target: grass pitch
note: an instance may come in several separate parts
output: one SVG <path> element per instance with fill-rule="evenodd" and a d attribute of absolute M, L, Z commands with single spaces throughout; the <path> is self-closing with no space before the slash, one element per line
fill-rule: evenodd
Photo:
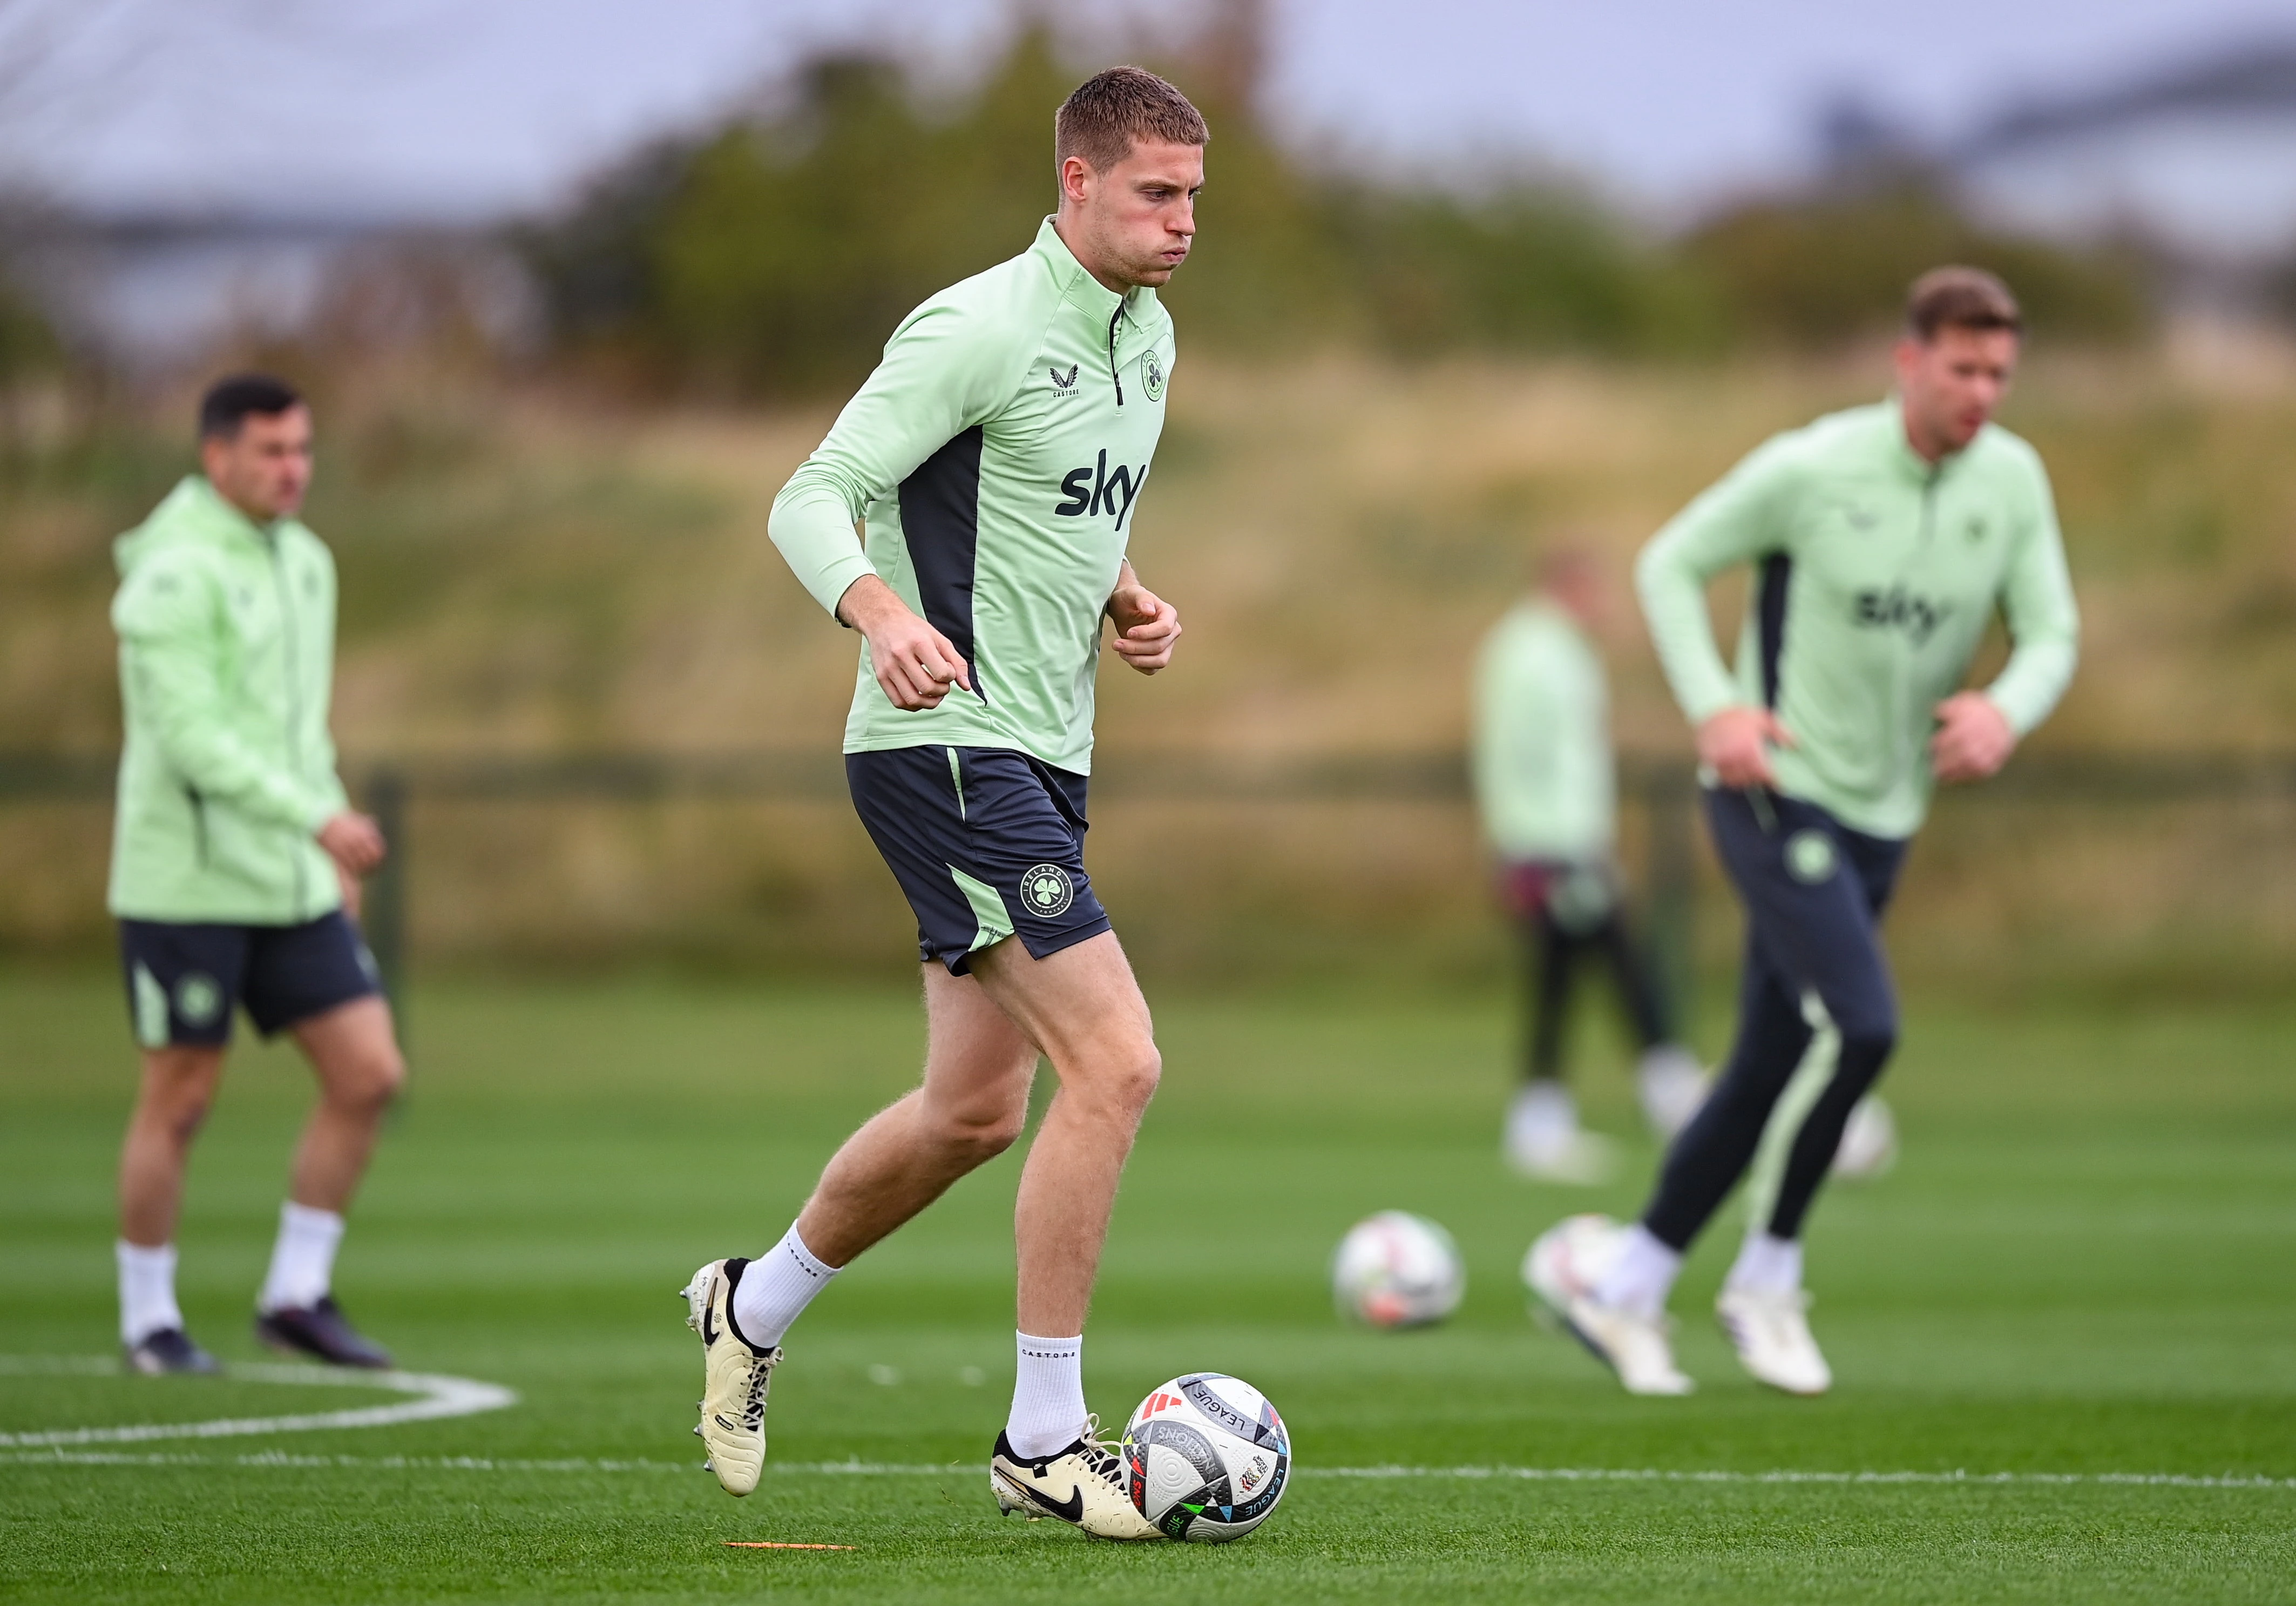
<path fill-rule="evenodd" d="M 1296 1433 L 1299 1478 L 1269 1525 L 1238 1546 L 1114 1547 L 996 1516 L 982 1470 L 1010 1383 L 1010 1156 L 847 1273 L 800 1326 L 775 1392 L 767 1482 L 745 1503 L 719 1494 L 688 1433 L 699 1369 L 674 1291 L 701 1260 L 770 1243 L 837 1138 L 913 1074 L 920 1023 L 906 992 L 742 992 L 634 984 L 430 988 L 418 995 L 416 1082 L 356 1215 L 337 1282 L 348 1307 L 411 1368 L 508 1384 L 521 1403 L 486 1415 L 355 1429 L 0 1450 L 0 1593 L 23 1602 L 622 1599 L 1842 1601 L 2273 1601 L 2296 1594 L 2296 1109 L 2287 1006 L 2153 1013 L 1914 1011 L 1891 1087 L 1906 1142 L 1895 1174 L 1824 1201 L 1809 1250 L 1818 1329 L 1841 1380 L 1827 1400 L 1789 1401 L 1743 1380 L 1705 1313 L 1736 1221 L 1702 1243 L 1676 1304 L 1693 1399 L 1630 1400 L 1572 1346 L 1527 1322 L 1515 1265 L 1533 1233 L 1570 1209 L 1631 1210 L 1649 1174 L 1644 1145 L 1617 1188 L 1564 1191 L 1513 1181 L 1495 1157 L 1507 1031 L 1496 1003 L 1162 1001 L 1168 1075 L 1121 1198 L 1087 1354 L 1090 1397 L 1108 1421 L 1173 1372 L 1226 1369 L 1267 1389 Z M 100 1356 L 111 1347 L 111 1169 L 133 1058 L 111 984 L 20 974 L 0 979 L 0 1355 Z M 245 1050 L 197 1157 L 183 1234 L 184 1304 L 195 1333 L 227 1357 L 257 1359 L 246 1325 L 306 1085 L 288 1055 Z M 0 1433 L 320 1412 L 399 1396 L 277 1381 L 125 1379 L 0 1362 Z M 1389 1205 L 1427 1212 L 1453 1229 L 1471 1262 L 1466 1305 L 1441 1330 L 1398 1337 L 1347 1330 L 1331 1315 L 1322 1271 L 1349 1223 Z M 1630 1132 L 1623 1076 L 1598 1054 L 1581 1077 L 1596 1123 Z M 726 1540 L 850 1545 L 849 1551 L 727 1548 Z"/>

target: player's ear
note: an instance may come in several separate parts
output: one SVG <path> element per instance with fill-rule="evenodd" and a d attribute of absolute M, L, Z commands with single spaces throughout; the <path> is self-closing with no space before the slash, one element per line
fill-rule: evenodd
<path fill-rule="evenodd" d="M 1062 196 L 1064 201 L 1081 203 L 1088 199 L 1090 180 L 1094 171 L 1082 157 L 1072 154 L 1062 160 L 1060 179 Z"/>

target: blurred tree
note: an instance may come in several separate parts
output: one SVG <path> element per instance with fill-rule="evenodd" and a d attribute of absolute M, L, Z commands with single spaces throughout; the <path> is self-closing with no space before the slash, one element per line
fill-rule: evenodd
<path fill-rule="evenodd" d="M 1718 345 L 1722 330 L 1702 286 L 1669 263 L 1659 251 L 1632 237 L 1589 202 L 1565 191 L 1518 181 L 1481 200 L 1467 201 L 1439 193 L 1374 192 L 1341 203 L 1338 234 L 1364 242 L 1360 284 L 1382 345 L 1404 354 L 1475 347 L 1519 350 L 1587 350 L 1620 355 L 1688 354 Z"/>
<path fill-rule="evenodd" d="M 1052 204 L 1050 112 L 1071 86 L 1040 33 L 1027 34 L 961 114 L 938 122 L 922 114 L 895 67 L 879 60 L 844 56 L 816 62 L 805 73 L 793 111 L 777 120 L 742 119 L 691 145 L 658 147 L 608 177 L 569 220 L 527 240 L 561 341 L 621 359 L 650 377 L 738 391 L 808 392 L 846 385 L 866 368 L 902 315 L 939 288 L 1013 254 Z"/>
<path fill-rule="evenodd" d="M 939 288 L 1013 254 L 1054 203 L 1049 115 L 1075 83 L 1042 29 L 1024 31 L 978 93 L 952 116 L 932 117 L 889 62 L 846 55 L 814 63 L 784 115 L 742 118 L 698 141 L 650 149 L 604 177 L 569 218 L 525 237 L 560 347 L 648 381 L 752 395 L 836 391 L 864 375 L 900 317 Z M 1168 293 L 1187 339 L 1264 350 L 1371 341 L 1401 353 L 1431 354 L 1473 346 L 1634 352 L 1711 344 L 1716 323 L 1693 283 L 1584 201 L 1550 185 L 1513 179 L 1474 199 L 1306 168 L 1267 137 L 1250 108 L 1252 52 L 1229 25 L 1209 35 L 1199 72 L 1179 68 L 1215 130 L 1200 247 Z"/>
<path fill-rule="evenodd" d="M 2145 268 L 2133 252 L 2077 252 L 2045 243 L 1991 234 L 1974 226 L 1923 175 L 1901 170 L 1870 186 L 1835 191 L 1805 202 L 1766 201 L 1734 208 L 1696 229 L 1682 243 L 1685 262 L 1709 278 L 1741 336 L 1774 344 L 1821 345 L 1895 326 L 1910 281 L 1928 268 L 1952 261 L 1983 267 L 2001 275 L 2017 292 L 2031 326 L 2058 339 L 2120 342 L 2144 332 L 2152 316 Z"/>
<path fill-rule="evenodd" d="M 0 278 L 0 389 L 10 389 L 28 379 L 48 375 L 62 367 L 64 350 L 52 325 L 29 298 L 18 294 L 4 278 Z"/>
<path fill-rule="evenodd" d="M 1943 260 L 1973 260 L 2009 277 L 2038 326 L 2075 338 L 2120 338 L 2144 325 L 2146 286 L 2128 259 L 2085 256 L 1977 231 L 1925 183 L 1885 175 L 1853 193 L 1738 208 L 1673 246 L 1641 238 L 1587 197 L 1538 176 L 1503 173 L 1471 194 L 1304 161 L 1273 141 L 1253 111 L 1263 13 L 1249 3 L 1222 12 L 1173 72 L 1203 108 L 1213 132 L 1198 251 L 1168 292 L 1185 340 L 1259 350 L 1354 343 L 1414 358 L 1468 350 L 1586 351 L 1619 356 L 1699 356 L 1740 341 L 1825 344 L 1888 325 L 1914 275 Z M 1042 26 L 1023 30 L 977 93 L 953 112 L 935 116 L 888 60 L 848 54 L 814 62 L 784 111 L 743 117 L 701 138 L 646 151 L 602 179 L 570 216 L 525 238 L 559 350 L 651 383 L 749 395 L 832 393 L 858 382 L 902 316 L 929 294 L 1019 251 L 1054 201 L 1050 114 L 1076 81 Z"/>

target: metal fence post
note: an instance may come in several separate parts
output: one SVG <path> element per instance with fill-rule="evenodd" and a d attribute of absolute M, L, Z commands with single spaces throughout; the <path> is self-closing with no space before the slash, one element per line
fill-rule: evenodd
<path fill-rule="evenodd" d="M 368 808 L 384 836 L 389 849 L 385 861 L 365 887 L 362 924 L 365 939 L 375 959 L 392 1009 L 402 1052 L 407 1041 L 406 938 L 406 922 L 409 846 L 406 816 L 407 783 L 402 771 L 385 764 L 370 772 L 365 790 Z"/>

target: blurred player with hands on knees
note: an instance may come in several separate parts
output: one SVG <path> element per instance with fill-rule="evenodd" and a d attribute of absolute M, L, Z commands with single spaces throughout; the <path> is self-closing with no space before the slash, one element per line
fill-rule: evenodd
<path fill-rule="evenodd" d="M 290 1031 L 316 1073 L 321 1098 L 295 1152 L 289 1195 L 254 1325 L 266 1345 L 340 1364 L 387 1367 L 390 1357 L 351 1328 L 331 1295 L 332 1268 L 348 1207 L 404 1069 L 373 962 L 354 925 L 360 877 L 381 863 L 387 847 L 373 820 L 348 808 L 328 728 L 337 581 L 329 550 L 297 519 L 312 473 L 312 415 L 293 389 L 266 375 L 241 375 L 213 385 L 200 409 L 200 474 L 185 477 L 143 524 L 116 543 L 122 581 L 113 605 L 126 725 L 108 904 L 119 921 L 130 1012 L 143 1055 L 142 1085 L 121 1157 L 119 1267 L 122 1336 L 129 1365 L 141 1372 L 214 1371 L 217 1363 L 189 1338 L 175 1295 L 175 1231 L 191 1144 L 215 1096 L 238 1006 L 266 1036 Z"/>
<path fill-rule="evenodd" d="M 855 808 L 907 897 L 918 920 L 929 1042 L 921 1086 L 867 1122 L 833 1157 L 790 1231 L 760 1257 L 711 1261 L 688 1284 L 690 1319 L 706 1347 L 701 1435 L 723 1487 L 746 1495 L 761 1472 L 767 1389 L 786 1330 L 835 1273 L 1020 1137 L 1040 1054 L 1059 1079 L 1018 1186 L 1017 1383 L 1011 1413 L 990 1456 L 991 1487 L 1000 1505 L 1121 1539 L 1157 1536 L 1130 1503 L 1114 1450 L 1098 1441 L 1081 1384 L 1081 1333 L 1119 1174 L 1161 1068 L 1147 1007 L 1082 865 L 1095 672 L 1104 618 L 1118 657 L 1143 674 L 1165 668 L 1181 630 L 1174 608 L 1140 584 L 1126 555 L 1137 498 L 1152 464 L 1173 358 L 1172 325 L 1155 293 L 1189 254 L 1208 132 L 1193 105 L 1153 73 L 1118 67 L 1078 87 L 1054 119 L 1058 207 L 1026 252 L 929 299 L 896 329 L 879 366 L 775 500 L 770 535 L 819 605 L 864 638 L 844 749 Z M 711 1151 L 736 1159 L 741 1146 L 711 1133 Z"/>
<path fill-rule="evenodd" d="M 2078 616 L 2046 472 L 2030 445 L 1989 422 L 2009 387 L 2021 347 L 2021 317 L 2009 289 L 1989 273 L 1948 267 L 1915 282 L 1895 357 L 1898 394 L 1772 438 L 1691 505 L 1646 547 L 1637 568 L 1642 602 L 1673 692 L 1695 727 L 1706 812 L 1716 851 L 1745 903 L 1748 927 L 1735 1042 L 1713 1091 L 1670 1148 L 1643 1219 L 1586 1257 L 1540 1252 L 1573 1240 L 1569 1223 L 1533 1248 L 1533 1280 L 1542 1298 L 1637 1393 L 1687 1393 L 1666 1336 L 1662 1311 L 1685 1251 L 1751 1165 L 1766 1127 L 1814 1042 L 1832 1068 L 1789 1134 L 1775 1193 L 1759 1209 L 1718 1302 L 1718 1314 L 1752 1376 L 1789 1393 L 1824 1393 L 1832 1375 L 1805 1320 L 1801 1239 L 1806 1212 L 1835 1154 L 1853 1108 L 1881 1075 L 1898 1036 L 1898 1002 L 1878 928 L 1909 840 L 1923 822 L 1934 781 L 1971 782 L 1992 775 L 2058 703 L 2077 663 Z M 1707 581 L 1739 564 L 1756 572 L 1734 673 L 1722 663 L 1705 611 Z M 1963 687 L 1974 653 L 1997 608 L 2014 644 L 2004 671 L 1982 691 Z"/>

